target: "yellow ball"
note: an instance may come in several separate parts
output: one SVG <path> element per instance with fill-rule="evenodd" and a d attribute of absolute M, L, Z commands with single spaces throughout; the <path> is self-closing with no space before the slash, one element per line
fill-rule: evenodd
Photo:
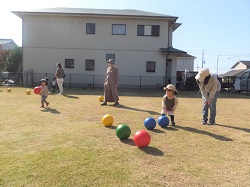
<path fill-rule="evenodd" d="M 111 115 L 107 114 L 109 115 L 105 115 L 102 119 L 102 122 L 105 127 L 110 126 L 113 124 L 114 120 L 114 119 Z"/>
<path fill-rule="evenodd" d="M 31 94 L 31 91 L 30 90 L 26 90 L 26 94 L 29 95 Z"/>
<path fill-rule="evenodd" d="M 100 102 L 103 102 L 104 100 L 104 96 L 99 96 L 98 98 Z"/>
<path fill-rule="evenodd" d="M 11 88 L 7 88 L 7 91 L 10 92 L 11 92 Z"/>

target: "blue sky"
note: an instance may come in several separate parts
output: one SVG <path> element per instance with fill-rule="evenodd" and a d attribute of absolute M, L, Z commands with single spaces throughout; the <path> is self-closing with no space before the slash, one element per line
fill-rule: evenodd
<path fill-rule="evenodd" d="M 183 24 L 174 32 L 173 39 L 173 47 L 183 50 L 196 57 L 194 70 L 200 69 L 202 65 L 202 52 L 204 49 L 204 57 L 205 63 L 202 67 L 208 67 L 212 73 L 217 73 L 217 58 L 219 73 L 223 73 L 227 71 L 239 60 L 250 60 L 250 0 L 153 0 L 79 0 L 9 0 L 7 1 L 1 1 L 0 12 L 0 17 L 5 19 L 1 22 L 0 33 L 0 38 L 9 38 L 14 40 L 20 47 L 22 43 L 22 32 L 21 19 L 14 15 L 9 11 L 16 10 L 20 10 L 38 8 L 61 7 L 88 8 L 121 9 L 136 9 L 180 17 L 177 21 Z"/>

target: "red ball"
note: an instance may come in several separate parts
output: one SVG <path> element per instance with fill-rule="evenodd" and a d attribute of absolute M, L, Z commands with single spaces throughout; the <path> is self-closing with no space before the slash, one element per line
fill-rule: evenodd
<path fill-rule="evenodd" d="M 41 90 L 41 86 L 38 86 L 34 88 L 34 92 L 35 94 L 39 94 Z"/>
<path fill-rule="evenodd" d="M 139 130 L 141 131 L 137 131 L 134 136 L 133 139 L 135 144 L 139 147 L 147 147 L 150 143 L 151 139 L 150 135 L 147 131 L 143 130 Z"/>

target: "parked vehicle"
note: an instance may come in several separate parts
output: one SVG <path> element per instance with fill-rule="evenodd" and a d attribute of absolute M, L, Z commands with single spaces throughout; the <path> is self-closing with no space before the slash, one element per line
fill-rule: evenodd
<path fill-rule="evenodd" d="M 244 71 L 240 77 L 240 90 L 243 91 L 250 91 L 250 69 L 248 69 Z"/>

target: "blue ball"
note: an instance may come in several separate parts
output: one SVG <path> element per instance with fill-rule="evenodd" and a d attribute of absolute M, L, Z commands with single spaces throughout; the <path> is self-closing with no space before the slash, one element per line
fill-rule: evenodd
<path fill-rule="evenodd" d="M 154 118 L 148 117 L 150 118 L 146 118 L 144 121 L 144 126 L 149 130 L 153 130 L 156 126 L 156 122 Z"/>
<path fill-rule="evenodd" d="M 158 119 L 158 123 L 160 127 L 161 126 L 163 128 L 167 127 L 169 125 L 169 121 L 168 117 L 164 116 L 160 116 Z"/>

